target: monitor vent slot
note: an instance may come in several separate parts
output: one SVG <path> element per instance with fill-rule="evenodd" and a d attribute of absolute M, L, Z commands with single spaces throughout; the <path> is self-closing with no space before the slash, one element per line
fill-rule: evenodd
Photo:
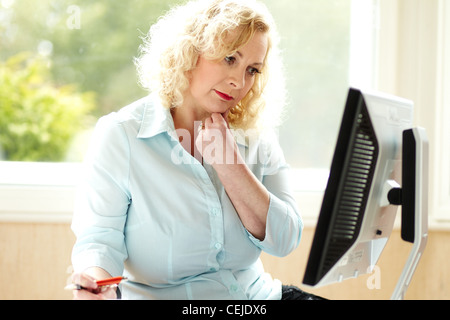
<path fill-rule="evenodd" d="M 325 270 L 330 269 L 337 261 L 350 247 L 356 239 L 359 233 L 365 209 L 378 155 L 378 146 L 374 131 L 368 114 L 364 105 L 357 117 L 355 131 L 352 135 L 345 168 L 343 174 L 345 178 L 336 199 L 340 199 L 336 207 L 337 212 L 334 216 L 332 231 L 328 251 L 327 260 L 324 264 Z"/>

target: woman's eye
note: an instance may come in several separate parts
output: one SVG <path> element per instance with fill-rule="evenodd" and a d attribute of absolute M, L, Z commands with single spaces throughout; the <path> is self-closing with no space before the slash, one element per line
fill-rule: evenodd
<path fill-rule="evenodd" d="M 261 73 L 258 69 L 251 67 L 250 66 L 247 70 L 248 73 L 253 76 L 257 74 L 260 74 Z"/>
<path fill-rule="evenodd" d="M 230 65 L 234 64 L 234 63 L 236 60 L 236 58 L 232 56 L 227 56 L 229 57 L 225 57 L 225 61 Z"/>
<path fill-rule="evenodd" d="M 223 60 L 228 64 L 226 65 L 232 66 L 239 62 L 237 62 L 237 58 L 233 56 L 228 56 Z M 254 76 L 257 74 L 260 74 L 261 72 L 260 70 L 254 67 L 248 67 L 246 71 L 249 75 Z"/>

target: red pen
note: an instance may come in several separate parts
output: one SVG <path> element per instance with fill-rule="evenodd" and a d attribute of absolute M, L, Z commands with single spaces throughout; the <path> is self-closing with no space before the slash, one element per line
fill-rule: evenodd
<path fill-rule="evenodd" d="M 120 277 L 114 277 L 100 280 L 96 280 L 97 286 L 98 284 L 98 289 L 101 289 L 117 285 L 121 282 L 126 281 L 127 281 L 127 277 L 118 276 Z M 63 289 L 68 290 L 80 290 L 85 289 L 85 288 L 78 284 L 69 284 Z"/>

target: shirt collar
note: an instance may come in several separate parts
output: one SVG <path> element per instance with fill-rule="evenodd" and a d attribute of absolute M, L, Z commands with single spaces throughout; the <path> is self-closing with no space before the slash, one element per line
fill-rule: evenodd
<path fill-rule="evenodd" d="M 166 132 L 173 138 L 177 141 L 177 137 L 174 126 L 173 119 L 170 113 L 170 110 L 164 107 L 158 98 L 154 95 L 149 95 L 145 100 L 145 105 L 140 128 L 138 133 L 137 138 L 150 138 L 164 132 Z"/>

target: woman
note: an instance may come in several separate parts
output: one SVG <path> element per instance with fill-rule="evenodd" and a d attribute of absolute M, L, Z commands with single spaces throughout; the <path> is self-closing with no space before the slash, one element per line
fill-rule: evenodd
<path fill-rule="evenodd" d="M 276 49 L 275 28 L 269 13 L 261 4 L 246 0 L 218 0 L 213 1 L 194 1 L 171 10 L 152 27 L 141 48 L 141 55 L 136 61 L 142 85 L 152 92 L 149 96 L 99 120 L 85 161 L 86 174 L 80 187 L 72 226 L 77 238 L 72 257 L 75 270 L 73 281 L 87 289 L 74 291 L 74 298 L 116 298 L 116 288 L 100 292 L 94 280 L 123 275 L 130 279 L 119 288 L 123 298 L 136 299 L 282 299 L 282 285 L 265 272 L 259 258 L 261 250 L 282 257 L 295 249 L 300 241 L 302 222 L 288 184 L 288 170 L 281 151 L 272 134 L 282 107 L 283 90 L 275 86 L 282 84 Z"/>

